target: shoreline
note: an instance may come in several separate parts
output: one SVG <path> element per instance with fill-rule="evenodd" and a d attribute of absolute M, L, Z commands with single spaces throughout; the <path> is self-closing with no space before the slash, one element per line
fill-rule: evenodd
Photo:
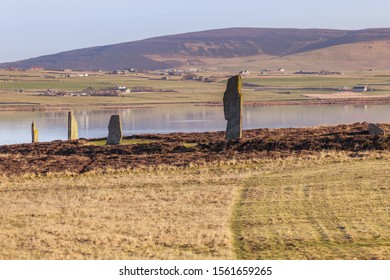
<path fill-rule="evenodd" d="M 7 104 L 5 105 L 0 103 L 0 111 L 5 112 L 34 112 L 57 111 L 68 111 L 72 108 L 84 108 L 88 107 L 93 108 L 97 108 L 101 110 L 130 109 L 136 109 L 145 108 L 143 109 L 154 108 L 155 106 L 166 105 L 189 104 L 197 106 L 218 107 L 223 106 L 223 102 L 170 102 L 166 103 L 160 102 L 156 103 L 144 102 L 146 103 L 128 104 L 94 104 L 75 105 L 66 104 L 52 105 L 28 104 L 24 105 L 18 104 Z M 300 100 L 302 99 L 275 101 L 244 101 L 244 107 L 249 107 L 284 106 L 315 106 L 338 105 L 386 105 L 390 104 L 390 97 L 361 97 L 351 98 L 345 97 L 347 98 L 324 98 L 308 99 Z"/>

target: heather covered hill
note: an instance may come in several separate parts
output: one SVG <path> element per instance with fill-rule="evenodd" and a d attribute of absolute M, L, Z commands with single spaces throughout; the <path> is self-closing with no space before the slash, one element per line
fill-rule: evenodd
<path fill-rule="evenodd" d="M 78 70 L 88 70 L 92 69 L 111 70 L 127 68 L 156 69 L 181 66 L 186 59 L 198 59 L 207 64 L 207 59 L 226 59 L 255 56 L 278 57 L 305 53 L 337 46 L 343 46 L 347 48 L 356 43 L 386 41 L 390 41 L 390 29 L 370 29 L 353 31 L 341 30 L 313 29 L 286 29 L 264 28 L 229 28 L 158 37 L 137 41 L 111 45 L 94 47 L 70 51 L 9 63 L 0 64 L 0 67 L 10 67 L 29 68 L 34 65 L 39 65 L 49 69 L 59 69 L 68 68 Z M 365 57 L 359 57 L 360 60 L 365 60 Z"/>

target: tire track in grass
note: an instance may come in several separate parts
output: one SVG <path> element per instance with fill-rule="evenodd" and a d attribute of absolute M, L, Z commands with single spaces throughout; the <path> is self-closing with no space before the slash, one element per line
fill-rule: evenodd
<path fill-rule="evenodd" d="M 234 254 L 237 260 L 244 259 L 243 253 L 244 251 L 244 244 L 245 246 L 244 238 L 242 235 L 242 224 L 238 222 L 242 215 L 241 211 L 243 207 L 242 203 L 243 204 L 245 200 L 246 194 L 248 190 L 242 185 L 237 191 L 237 193 L 233 203 L 232 212 L 230 223 L 230 226 L 232 234 L 232 239 Z"/>
<path fill-rule="evenodd" d="M 236 259 L 388 259 L 390 255 L 389 215 L 386 211 L 390 206 L 388 198 L 388 187 L 383 185 L 388 180 L 388 160 L 368 159 L 363 161 L 351 159 L 340 161 L 321 159 L 316 161 L 301 163 L 293 163 L 283 166 L 273 166 L 274 171 L 267 174 L 257 173 L 244 181 L 234 204 L 231 221 L 231 229 L 233 233 L 233 243 Z"/>

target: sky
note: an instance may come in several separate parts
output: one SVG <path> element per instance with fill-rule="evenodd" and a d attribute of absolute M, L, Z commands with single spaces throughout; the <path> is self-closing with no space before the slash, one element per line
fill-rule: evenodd
<path fill-rule="evenodd" d="M 159 36 L 221 28 L 238 27 L 295 28 L 318 28 L 355 30 L 369 28 L 379 28 L 390 27 L 390 0 L 384 0 L 263 0 L 164 0 L 59 0 L 0 0 L 0 62 L 8 62 L 75 49 L 133 41 Z"/>

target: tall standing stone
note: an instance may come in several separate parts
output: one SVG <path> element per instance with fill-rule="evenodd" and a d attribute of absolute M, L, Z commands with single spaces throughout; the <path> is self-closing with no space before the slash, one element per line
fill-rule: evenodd
<path fill-rule="evenodd" d="M 68 114 L 68 140 L 74 140 L 78 139 L 78 126 L 77 121 L 75 117 L 73 112 L 71 110 Z"/>
<path fill-rule="evenodd" d="M 32 139 L 32 143 L 34 143 L 38 142 L 38 130 L 36 126 L 35 121 L 33 121 L 31 127 Z"/>
<path fill-rule="evenodd" d="M 123 136 L 122 131 L 122 129 L 120 117 L 119 115 L 112 115 L 110 119 L 108 129 L 109 131 L 107 139 L 107 145 L 115 145 L 120 144 Z"/>
<path fill-rule="evenodd" d="M 243 106 L 241 88 L 241 78 L 240 74 L 235 76 L 231 77 L 228 81 L 226 90 L 224 94 L 223 100 L 224 106 L 224 116 L 227 121 L 226 136 L 226 140 L 229 141 L 234 139 L 238 139 L 242 137 L 242 108 Z"/>

